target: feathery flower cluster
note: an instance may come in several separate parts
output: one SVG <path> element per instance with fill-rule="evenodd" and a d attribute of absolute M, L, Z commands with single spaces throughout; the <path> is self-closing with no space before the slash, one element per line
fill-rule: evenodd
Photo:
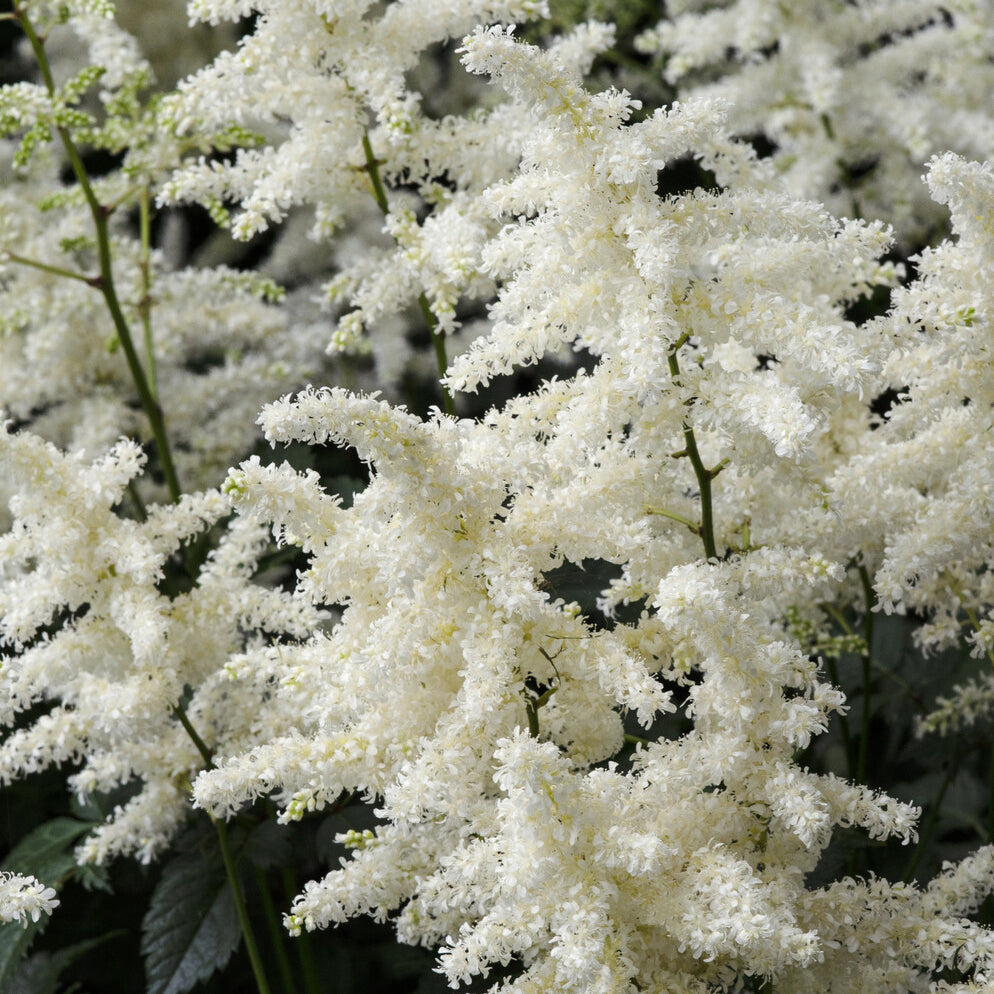
<path fill-rule="evenodd" d="M 761 167 L 744 158 L 728 190 L 660 201 L 654 179 L 666 163 L 698 150 L 720 172 L 722 140 L 714 106 L 695 102 L 626 126 L 632 102 L 624 93 L 587 94 L 573 68 L 493 27 L 466 38 L 461 53 L 469 70 L 494 75 L 533 116 L 516 177 L 484 188 L 478 198 L 503 226 L 480 246 L 478 266 L 498 287 L 489 331 L 453 360 L 445 379 L 451 389 L 472 391 L 567 344 L 598 356 L 593 371 L 518 398 L 478 422 L 418 419 L 381 401 L 332 389 L 269 405 L 260 420 L 270 441 L 349 445 L 375 469 L 369 486 L 347 511 L 321 490 L 317 479 L 249 461 L 229 477 L 225 490 L 311 556 L 299 592 L 345 609 L 333 632 L 283 652 L 276 696 L 296 719 L 283 738 L 221 761 L 194 782 L 196 803 L 220 815 L 262 793 L 275 793 L 288 820 L 356 791 L 381 798 L 380 825 L 341 869 L 306 887 L 288 920 L 291 931 L 321 927 L 363 912 L 396 919 L 404 941 L 442 946 L 441 967 L 453 985 L 518 958 L 526 969 L 503 990 L 622 990 L 666 976 L 705 986 L 732 975 L 821 975 L 827 987 L 842 969 L 825 916 L 840 896 L 803 887 L 838 824 L 858 825 L 875 838 L 914 838 L 915 808 L 798 767 L 793 759 L 844 702 L 808 658 L 785 640 L 778 620 L 797 600 L 831 599 L 845 574 L 782 517 L 784 501 L 818 507 L 842 453 L 829 440 L 839 411 L 875 389 L 892 339 L 864 333 L 845 318 L 844 305 L 896 275 L 876 260 L 887 243 L 882 227 L 836 222 L 821 210 L 772 192 Z M 623 571 L 607 603 L 647 600 L 639 622 L 599 630 L 577 604 L 551 599 L 542 580 L 562 562 L 611 561 Z M 625 711 L 646 727 L 673 708 L 680 685 L 692 732 L 645 745 L 630 772 L 597 767 L 623 748 Z M 860 976 L 872 983 L 897 968 L 912 982 L 950 953 L 942 945 L 860 959 Z M 715 480 L 714 520 L 694 525 L 694 487 Z M 706 527 L 726 563 L 700 561 L 699 542 Z M 903 891 L 878 884 L 876 904 L 900 907 Z M 319 691 L 301 692 L 301 672 L 320 673 Z M 445 229 L 424 224 L 420 239 L 442 239 Z M 732 542 L 748 514 L 752 541 Z M 810 534 L 831 538 L 827 512 Z M 759 353 L 776 357 L 770 368 L 756 368 Z"/>
<path fill-rule="evenodd" d="M 44 915 L 50 914 L 60 903 L 53 888 L 47 887 L 32 876 L 0 871 L 0 922 L 21 921 L 26 927 L 28 918 L 36 923 Z"/>
<path fill-rule="evenodd" d="M 0 200 L 0 256 L 3 280 L 0 286 L 0 411 L 47 439 L 73 452 L 106 453 L 122 435 L 150 441 L 151 432 L 137 399 L 120 337 L 94 284 L 99 278 L 90 218 L 84 203 L 50 211 L 40 227 L 37 204 L 58 190 L 58 160 L 52 156 L 46 166 L 37 161 L 29 174 L 4 168 Z M 169 423 L 180 478 L 190 486 L 214 484 L 233 459 L 252 446 L 256 437 L 252 424 L 261 400 L 275 384 L 302 384 L 322 367 L 324 341 L 315 328 L 288 335 L 286 316 L 264 298 L 278 298 L 280 289 L 264 278 L 223 267 L 171 269 L 159 250 L 143 257 L 140 244 L 118 227 L 112 236 L 116 283 L 130 328 L 141 329 L 149 294 L 154 294 L 154 361 L 145 366 L 159 393 L 170 398 Z M 43 260 L 46 266 L 79 274 L 73 279 L 30 263 Z"/>
<path fill-rule="evenodd" d="M 0 783 L 71 759 L 82 764 L 69 781 L 80 798 L 139 780 L 144 787 L 84 841 L 80 855 L 97 862 L 117 853 L 132 853 L 146 861 L 161 850 L 184 819 L 188 804 L 183 784 L 197 774 L 204 760 L 184 730 L 178 708 L 187 687 L 193 692 L 183 706 L 209 748 L 244 733 L 265 688 L 245 683 L 248 700 L 230 691 L 224 672 L 230 658 L 245 648 L 245 632 L 285 633 L 299 639 L 319 623 L 320 613 L 283 593 L 250 583 L 256 561 L 265 548 L 265 527 L 245 516 L 231 523 L 188 592 L 173 595 L 159 589 L 167 558 L 229 511 L 228 503 L 218 491 L 186 496 L 178 504 L 154 507 L 141 522 L 120 517 L 113 509 L 145 461 L 137 444 L 123 440 L 93 465 L 65 455 L 30 433 L 12 434 L 0 433 L 0 466 L 14 490 L 12 528 L 0 541 L 0 642 L 6 649 L 0 676 L 3 724 L 10 726 L 21 711 L 42 700 L 55 705 L 29 725 L 10 732 L 0 746 Z"/>
<path fill-rule="evenodd" d="M 425 166 L 449 152 L 455 182 L 466 184 L 465 170 L 487 168 L 475 145 L 459 150 L 452 120 L 433 121 L 421 112 L 422 95 L 410 89 L 405 77 L 428 47 L 463 35 L 479 22 L 512 21 L 545 12 L 544 4 L 531 0 L 475 0 L 471 2 L 405 1 L 377 11 L 371 0 L 317 4 L 281 0 L 238 3 L 192 3 L 191 15 L 211 23 L 255 13 L 257 19 L 252 33 L 242 40 L 237 52 L 223 52 L 213 64 L 181 84 L 166 112 L 181 135 L 222 127 L 233 121 L 277 129 L 279 140 L 260 149 L 242 148 L 232 163 L 201 160 L 189 164 L 164 187 L 163 199 L 217 204 L 233 199 L 241 209 L 231 222 L 234 236 L 245 239 L 283 219 L 294 204 L 312 204 L 319 230 L 328 232 L 344 223 L 349 205 L 366 200 L 364 139 L 368 113 L 376 126 L 367 140 L 388 150 L 392 173 L 415 183 L 425 179 Z"/>
<path fill-rule="evenodd" d="M 666 4 L 669 17 L 639 38 L 641 50 L 661 53 L 664 77 L 682 93 L 703 95 L 728 102 L 730 130 L 743 138 L 764 140 L 786 188 L 796 196 L 818 200 L 840 215 L 885 218 L 909 245 L 943 222 L 943 214 L 930 200 L 918 180 L 922 165 L 934 154 L 950 150 L 982 160 L 994 154 L 994 120 L 990 112 L 990 95 L 994 87 L 994 21 L 990 4 L 971 2 L 942 3 L 926 0 L 862 0 L 858 3 L 837 3 L 827 0 L 783 3 L 772 0 L 712 0 L 671 2 Z"/>
<path fill-rule="evenodd" d="M 918 841 L 920 806 L 812 762 L 819 739 L 850 707 L 833 671 L 810 645 L 873 649 L 846 620 L 877 609 L 923 617 L 915 636 L 927 651 L 962 644 L 994 661 L 991 267 L 994 263 L 992 167 L 944 150 L 987 155 L 988 15 L 975 4 L 678 3 L 651 36 L 682 99 L 651 109 L 623 89 L 588 90 L 584 77 L 616 40 L 612 26 L 591 20 L 541 45 L 520 41 L 512 22 L 549 13 L 533 0 L 193 0 L 191 17 L 212 24 L 253 16 L 240 42 L 144 111 L 136 98 L 145 63 L 117 29 L 101 35 L 89 5 L 68 10 L 102 74 L 105 127 L 80 107 L 91 77 L 65 56 L 66 83 L 3 88 L 0 124 L 22 140 L 0 198 L 0 403 L 19 423 L 0 430 L 0 481 L 11 496 L 0 564 L 0 784 L 71 760 L 70 788 L 82 799 L 130 784 L 130 798 L 78 846 L 80 863 L 159 856 L 197 808 L 219 822 L 268 797 L 284 826 L 363 797 L 376 827 L 338 836 L 351 855 L 296 896 L 284 922 L 294 935 L 366 915 L 393 922 L 400 940 L 438 950 L 438 968 L 453 988 L 498 971 L 500 994 L 736 991 L 768 981 L 784 991 L 982 991 L 994 984 L 994 933 L 971 919 L 994 888 L 994 848 L 988 845 L 921 884 L 830 872 L 840 828 L 908 846 Z M 201 203 L 240 240 L 279 227 L 270 270 L 295 271 L 300 217 L 329 256 L 302 279 L 302 291 L 345 301 L 351 309 L 323 327 L 277 305 L 270 281 L 228 268 L 185 268 L 91 206 Z M 472 418 L 381 395 L 420 363 L 404 313 L 418 307 L 442 387 Z M 77 142 L 124 153 L 124 167 L 93 185 L 61 186 L 59 156 L 36 149 L 55 125 Z M 952 733 L 992 707 L 989 678 L 963 681 L 918 727 Z M 346 495 L 298 456 L 305 447 L 349 449 L 369 470 L 368 484 Z M 907 244 L 942 206 L 948 205 L 954 237 L 914 256 L 915 278 L 887 259 L 894 228 Z M 59 903 L 27 877 L 0 877 L 0 918 L 35 918 Z M 375 368 L 346 387 L 316 387 L 327 342 L 336 350 L 374 351 Z M 182 480 L 203 488 L 145 508 L 138 491 L 162 496 L 145 465 L 165 470 L 169 439 L 156 425 L 162 405 Z M 271 542 L 301 550 L 295 582 L 269 586 L 258 576 Z M 606 576 L 595 596 L 570 596 L 557 579 L 568 565 Z M 665 179 L 691 160 L 716 181 L 710 189 L 668 190 Z M 903 196 L 918 162 L 929 161 L 930 210 Z M 294 445 L 293 462 L 269 462 L 251 450 L 257 425 L 272 446 Z M 733 136 L 763 133 L 777 148 L 767 159 Z M 425 77 L 433 61 L 464 82 L 434 88 Z M 943 71 L 944 55 L 969 41 L 971 58 Z M 144 356 L 132 355 L 127 325 L 146 329 Z M 867 300 L 890 295 L 890 305 L 860 321 Z"/>
<path fill-rule="evenodd" d="M 256 443 L 252 420 L 275 384 L 298 387 L 325 368 L 323 333 L 301 321 L 289 335 L 287 314 L 272 306 L 284 293 L 270 278 L 225 267 L 182 266 L 179 252 L 150 247 L 149 193 L 186 153 L 248 140 L 244 130 L 227 126 L 179 138 L 168 127 L 157 100 L 142 97 L 153 77 L 133 38 L 116 25 L 106 6 L 32 4 L 26 16 L 46 42 L 38 47 L 53 67 L 44 81 L 7 88 L 0 100 L 0 413 L 70 451 L 105 454 L 122 435 L 150 442 L 154 434 L 144 414 L 132 366 L 140 361 L 149 391 L 169 397 L 169 428 L 178 475 L 191 488 L 216 484 L 232 461 Z M 121 169 L 95 179 L 78 172 L 80 148 L 97 149 L 122 159 Z M 127 337 L 144 339 L 140 357 L 130 357 Z M 147 478 L 141 485 L 147 496 L 162 496 Z M 136 212 L 145 234 L 133 237 Z M 172 241 L 184 238 L 179 220 Z M 76 183 L 63 181 L 69 171 Z"/>

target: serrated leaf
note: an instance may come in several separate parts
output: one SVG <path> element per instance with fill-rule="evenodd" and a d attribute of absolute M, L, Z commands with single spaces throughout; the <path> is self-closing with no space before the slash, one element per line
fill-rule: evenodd
<path fill-rule="evenodd" d="M 0 869 L 31 874 L 37 877 L 49 886 L 56 886 L 57 881 L 75 866 L 75 860 L 69 847 L 91 828 L 91 823 L 61 816 L 44 823 L 22 839 L 0 864 Z"/>
<path fill-rule="evenodd" d="M 18 966 L 34 939 L 41 932 L 45 922 L 44 918 L 37 923 L 29 921 L 26 927 L 16 921 L 0 925 L 0 990 L 6 990 Z"/>
<path fill-rule="evenodd" d="M 57 994 L 60 974 L 78 958 L 102 943 L 118 936 L 126 934 L 125 930 L 115 930 L 102 936 L 80 942 L 53 952 L 39 952 L 29 957 L 20 963 L 9 984 L 2 987 L 4 994 Z"/>
<path fill-rule="evenodd" d="M 39 952 L 27 957 L 20 962 L 12 978 L 4 987 L 5 994 L 53 994 L 57 991 L 60 969 L 51 953 L 47 952 Z"/>
<path fill-rule="evenodd" d="M 239 944 L 241 938 L 237 914 L 220 853 L 216 847 L 203 848 L 177 855 L 165 868 L 143 920 L 141 949 L 145 959 L 147 994 L 182 994 L 226 964 Z"/>
<path fill-rule="evenodd" d="M 76 867 L 71 847 L 92 825 L 75 819 L 60 817 L 44 823 L 25 836 L 0 864 L 0 869 L 33 875 L 46 885 L 58 889 L 61 879 Z M 27 927 L 17 922 L 0 925 L 0 991 L 7 991 L 18 966 L 34 939 L 43 929 L 47 919 L 43 917 L 39 922 L 27 922 Z"/>
<path fill-rule="evenodd" d="M 113 893 L 108 867 L 94 864 L 85 864 L 76 868 L 75 881 L 87 891 L 101 891 L 108 894 Z"/>

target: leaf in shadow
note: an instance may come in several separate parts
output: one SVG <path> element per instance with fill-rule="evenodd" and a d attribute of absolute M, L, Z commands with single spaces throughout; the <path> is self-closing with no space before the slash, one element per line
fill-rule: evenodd
<path fill-rule="evenodd" d="M 178 855 L 165 867 L 142 923 L 142 952 L 145 957 L 147 994 L 183 994 L 199 981 L 225 966 L 241 940 L 238 918 L 220 853 L 216 846 L 204 846 Z"/>

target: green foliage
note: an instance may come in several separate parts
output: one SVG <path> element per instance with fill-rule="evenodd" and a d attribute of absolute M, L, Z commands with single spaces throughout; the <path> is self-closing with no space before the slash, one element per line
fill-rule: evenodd
<path fill-rule="evenodd" d="M 58 890 L 75 869 L 75 861 L 72 849 L 75 842 L 91 827 L 91 823 L 59 816 L 40 825 L 21 840 L 6 857 L 0 868 L 33 875 L 43 883 Z M 28 922 L 26 926 L 16 922 L 0 925 L 0 991 L 8 991 L 18 971 L 19 963 L 26 954 L 36 936 L 43 930 L 45 923 L 43 919 L 38 922 Z"/>
<path fill-rule="evenodd" d="M 119 930 L 94 939 L 86 940 L 63 948 L 55 952 L 41 952 L 34 954 L 23 960 L 8 985 L 3 988 L 6 994 L 55 994 L 59 989 L 59 981 L 62 973 L 82 956 L 103 943 L 123 933 Z"/>
<path fill-rule="evenodd" d="M 20 842 L 7 856 L 0 869 L 32 874 L 50 886 L 58 888 L 61 879 L 75 868 L 75 861 L 70 846 L 91 828 L 91 823 L 65 817 L 59 817 L 40 825 Z"/>
<path fill-rule="evenodd" d="M 227 881 L 220 849 L 210 836 L 200 829 L 191 831 L 177 848 L 181 851 L 166 864 L 142 922 L 142 951 L 145 956 L 147 994 L 182 994 L 226 964 L 240 943 L 241 937 L 233 896 Z"/>

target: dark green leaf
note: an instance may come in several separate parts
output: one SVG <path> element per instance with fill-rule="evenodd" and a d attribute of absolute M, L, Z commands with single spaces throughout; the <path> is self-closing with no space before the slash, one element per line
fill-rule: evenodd
<path fill-rule="evenodd" d="M 181 994 L 225 965 L 239 944 L 240 934 L 238 918 L 218 847 L 205 845 L 175 857 L 165 868 L 142 924 L 142 952 L 145 957 L 147 994 Z"/>
<path fill-rule="evenodd" d="M 108 867 L 91 864 L 87 864 L 76 868 L 75 880 L 87 891 L 102 891 L 106 893 L 113 893 Z"/>
<path fill-rule="evenodd" d="M 9 984 L 3 987 L 4 994 L 56 994 L 59 984 L 59 978 L 63 970 L 81 956 L 102 943 L 125 933 L 121 930 L 116 930 L 102 936 L 74 944 L 55 952 L 39 952 L 22 961 L 16 971 Z"/>
<path fill-rule="evenodd" d="M 289 830 L 272 819 L 259 823 L 250 831 L 241 846 L 239 855 L 259 869 L 268 869 L 277 865 L 289 865 L 294 857 L 290 847 Z"/>
<path fill-rule="evenodd" d="M 44 923 L 44 918 L 37 923 L 29 921 L 26 927 L 19 923 L 13 922 L 0 925 L 0 990 L 6 990 L 17 968 L 18 964 L 26 953 L 32 941 L 42 930 Z"/>
<path fill-rule="evenodd" d="M 386 976 L 395 980 L 402 980 L 417 976 L 426 971 L 430 971 L 434 963 L 433 958 L 424 949 L 407 945 L 397 942 L 385 943 L 379 950 L 377 958 L 382 969 Z"/>
<path fill-rule="evenodd" d="M 58 889 L 63 878 L 75 868 L 75 861 L 71 847 L 92 825 L 69 818 L 60 817 L 44 823 L 22 839 L 0 864 L 0 869 L 33 875 L 48 886 Z M 17 967 L 33 940 L 43 929 L 47 921 L 43 918 L 38 922 L 28 922 L 26 927 L 20 923 L 14 922 L 0 926 L 0 991 L 7 991 L 12 982 Z"/>
<path fill-rule="evenodd" d="M 70 846 L 91 827 L 92 823 L 61 817 L 45 822 L 20 841 L 0 865 L 0 869 L 22 873 L 32 874 L 50 886 L 57 886 L 58 881 L 76 865 Z"/>

